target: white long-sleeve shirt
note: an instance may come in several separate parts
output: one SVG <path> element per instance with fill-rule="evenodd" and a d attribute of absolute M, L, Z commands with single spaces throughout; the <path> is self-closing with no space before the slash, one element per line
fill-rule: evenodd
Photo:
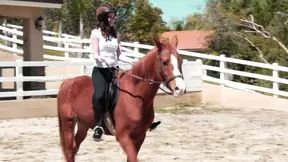
<path fill-rule="evenodd" d="M 112 37 L 106 41 L 106 38 L 103 37 L 100 29 L 94 29 L 91 33 L 90 40 L 91 38 L 91 45 L 93 53 L 93 57 L 95 60 L 95 66 L 104 68 L 107 67 L 107 66 L 104 61 L 102 62 L 100 62 L 96 59 L 98 55 L 99 56 L 105 58 L 106 63 L 110 66 L 108 67 L 114 67 L 118 66 L 117 51 L 119 44 L 118 39 Z"/>

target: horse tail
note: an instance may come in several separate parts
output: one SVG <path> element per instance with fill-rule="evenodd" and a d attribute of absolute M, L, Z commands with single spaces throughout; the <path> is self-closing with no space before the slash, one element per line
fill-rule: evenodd
<path fill-rule="evenodd" d="M 66 160 L 66 162 L 74 162 L 75 158 L 74 145 L 75 141 L 74 130 L 76 123 L 76 118 L 74 114 L 73 107 L 73 96 L 72 94 L 73 84 L 69 84 L 71 80 L 66 80 L 61 84 L 57 97 L 57 103 L 58 117 L 58 121 L 60 140 L 61 148 Z"/>

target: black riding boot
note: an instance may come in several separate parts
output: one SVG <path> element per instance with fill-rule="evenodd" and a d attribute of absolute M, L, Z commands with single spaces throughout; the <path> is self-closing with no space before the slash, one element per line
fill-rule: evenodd
<path fill-rule="evenodd" d="M 158 122 L 153 122 L 150 127 L 149 130 L 151 131 L 157 128 L 158 125 L 161 124 L 161 121 L 156 121 Z"/>
<path fill-rule="evenodd" d="M 93 128 L 94 132 L 93 137 L 95 141 L 99 141 L 102 140 L 102 135 L 105 133 L 103 128 L 102 127 L 103 109 L 102 111 L 101 107 L 95 107 L 93 108 L 94 112 L 94 117 L 96 125 L 94 129 Z"/>

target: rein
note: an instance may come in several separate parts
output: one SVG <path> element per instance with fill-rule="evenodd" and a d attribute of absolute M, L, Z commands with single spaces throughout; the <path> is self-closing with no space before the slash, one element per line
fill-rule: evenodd
<path fill-rule="evenodd" d="M 148 83 L 151 84 L 164 84 L 164 86 L 165 86 L 172 92 L 168 92 L 159 86 L 159 90 L 160 89 L 167 94 L 172 95 L 173 95 L 173 93 L 170 87 L 168 86 L 169 82 L 173 80 L 178 77 L 183 78 L 183 76 L 182 75 L 178 75 L 171 77 L 173 78 L 167 79 L 168 78 L 164 73 L 162 69 L 162 65 L 163 66 L 161 61 L 162 61 L 160 56 L 164 54 L 160 52 L 159 52 L 157 57 L 158 63 L 158 69 L 162 77 L 166 79 L 162 79 L 165 81 L 156 81 L 152 79 L 148 79 L 137 76 L 138 75 L 131 74 L 127 72 L 128 70 L 127 71 L 122 69 L 118 67 L 115 67 L 115 69 L 119 70 L 135 78 Z M 115 77 L 115 74 L 113 70 L 111 70 L 111 68 L 105 61 L 104 59 L 104 61 L 106 65 L 109 69 L 114 75 Z M 128 61 L 128 63 L 132 65 L 132 63 L 129 63 Z"/>
<path fill-rule="evenodd" d="M 127 72 L 129 70 L 124 70 L 120 68 L 116 67 L 114 68 L 118 70 L 119 70 L 125 73 L 126 74 L 127 74 L 135 78 L 148 83 L 151 84 L 161 84 L 164 82 L 162 81 L 155 81 L 152 79 L 146 79 L 133 74 L 131 74 Z M 174 94 L 172 92 L 168 92 L 161 87 L 158 88 L 160 89 L 167 94 L 172 95 Z M 108 66 L 106 62 L 105 62 L 111 72 L 115 75 L 114 71 L 111 70 L 111 67 Z M 130 63 L 129 63 L 129 64 L 133 65 Z"/>

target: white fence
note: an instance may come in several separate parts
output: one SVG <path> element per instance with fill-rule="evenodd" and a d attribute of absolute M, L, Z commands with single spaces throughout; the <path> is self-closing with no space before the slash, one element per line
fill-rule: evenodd
<path fill-rule="evenodd" d="M 181 55 L 190 57 L 194 59 L 209 60 L 215 60 L 221 62 L 219 67 L 207 65 L 203 65 L 203 70 L 201 73 L 203 80 L 220 84 L 222 86 L 226 86 L 234 88 L 239 89 L 258 92 L 263 92 L 271 94 L 276 97 L 281 96 L 288 97 L 288 92 L 279 90 L 279 83 L 288 85 L 288 79 L 280 78 L 279 75 L 279 71 L 286 72 L 288 73 L 288 67 L 279 66 L 277 63 L 271 65 L 262 63 L 243 60 L 225 57 L 225 55 L 215 56 L 207 54 L 177 50 Z M 52 46 L 44 45 L 44 49 L 48 49 L 52 50 L 61 51 L 65 53 L 65 55 L 61 57 L 58 56 L 44 55 L 44 58 L 48 59 L 59 60 L 72 60 L 70 53 L 76 52 L 90 54 L 90 49 L 89 47 L 90 43 L 89 39 L 84 39 L 82 40 L 77 37 L 64 34 L 60 37 L 54 37 L 58 34 L 50 31 L 44 31 L 44 36 L 43 38 L 45 42 L 53 42 L 56 44 L 60 42 L 64 47 L 58 45 L 56 46 Z M 7 27 L 1 26 L 0 27 L 0 37 L 4 42 L 11 42 L 9 46 L 9 43 L 0 44 L 0 49 L 8 51 L 14 53 L 18 54 L 22 54 L 24 52 L 18 46 L 24 43 L 18 37 L 22 35 L 21 27 L 17 26 L 9 25 Z M 154 46 L 146 45 L 139 44 L 137 43 L 121 42 L 123 47 L 123 54 L 120 59 L 125 62 L 137 61 L 145 54 L 138 53 L 139 49 L 152 49 Z M 227 63 L 232 63 L 256 67 L 261 68 L 269 69 L 273 71 L 273 75 L 271 76 L 242 71 L 233 70 L 226 67 Z M 269 88 L 262 86 L 258 86 L 247 84 L 231 81 L 229 76 L 233 76 L 236 75 L 253 78 L 269 81 L 273 83 L 273 87 Z M 220 76 L 219 78 L 213 77 L 206 75 L 208 70 L 219 72 Z M 187 73 L 183 75 L 188 75 L 195 70 L 197 74 L 197 70 L 192 67 L 187 67 Z M 12 62 L 12 64 L 1 62 L 1 65 L 14 66 Z M 194 62 L 193 60 L 191 64 L 189 60 L 186 65 L 192 66 Z M 14 77 L 14 80 L 11 77 L 9 81 L 20 81 Z M 81 59 L 73 58 L 73 60 L 83 60 Z M 195 81 L 192 76 L 190 81 Z M 5 81 L 2 77 L 0 82 Z M 29 63 L 25 63 L 28 67 Z M 82 49 L 82 44 L 85 49 Z M 73 57 L 80 57 L 77 55 Z M 4 96 L 2 93 L 2 97 Z M 47 36 L 52 35 L 54 36 Z"/>
<path fill-rule="evenodd" d="M 77 60 L 73 61 L 31 61 L 27 62 L 17 61 L 18 62 L 9 61 L 1 62 L 0 67 L 15 67 L 16 74 L 15 77 L 1 77 L 0 82 L 16 82 L 16 92 L 0 92 L 0 98 L 5 97 L 17 97 L 17 99 L 21 99 L 25 96 L 34 96 L 51 95 L 55 95 L 58 93 L 58 89 L 51 89 L 31 91 L 23 91 L 23 86 L 22 82 L 26 81 L 49 82 L 63 81 L 64 79 L 71 78 L 76 76 L 85 75 L 90 75 L 92 71 L 93 65 L 93 61 L 89 60 L 84 60 L 80 61 Z M 23 76 L 22 67 L 38 67 L 41 66 L 49 67 L 58 66 L 81 66 L 81 71 L 79 75 L 67 76 Z M 185 77 L 185 83 L 187 86 L 187 91 L 200 91 L 202 82 L 202 63 L 200 60 L 195 62 L 187 62 L 183 63 L 183 74 Z M 120 68 L 126 70 L 131 68 L 131 65 L 126 63 L 120 63 Z M 191 68 L 195 69 L 192 73 L 189 69 Z M 165 93 L 161 90 L 159 90 L 158 93 Z M 161 87 L 164 88 L 166 87 Z"/>
<path fill-rule="evenodd" d="M 44 59 L 61 60 L 71 60 L 71 54 L 77 55 L 76 58 L 81 58 L 82 54 L 90 55 L 91 51 L 90 44 L 90 39 L 81 39 L 75 36 L 72 36 L 67 34 L 63 34 L 64 38 L 62 37 L 55 37 L 56 33 L 47 31 L 44 31 L 43 39 L 46 44 L 53 43 L 58 45 L 56 46 L 48 45 L 44 45 L 43 48 L 47 50 L 59 51 L 64 53 L 64 56 L 57 56 L 49 55 L 44 53 Z M 0 44 L 0 49 L 5 50 L 11 52 L 15 54 L 23 54 L 23 50 L 19 46 L 23 45 L 23 40 L 18 38 L 23 36 L 23 32 L 15 28 L 11 28 L 2 26 L 0 26 L 0 40 L 3 40 L 3 44 Z M 137 53 L 138 49 L 137 47 L 132 50 L 124 46 L 130 47 L 134 47 L 137 42 L 131 43 L 122 42 L 123 46 L 122 50 L 123 54 L 120 59 L 126 62 L 137 61 L 145 55 Z M 14 27 L 16 25 L 8 25 Z M 131 54 L 132 51 L 135 54 Z M 83 46 L 84 49 L 82 49 L 82 44 Z M 18 28 L 22 28 L 17 26 L 16 26 Z"/>

